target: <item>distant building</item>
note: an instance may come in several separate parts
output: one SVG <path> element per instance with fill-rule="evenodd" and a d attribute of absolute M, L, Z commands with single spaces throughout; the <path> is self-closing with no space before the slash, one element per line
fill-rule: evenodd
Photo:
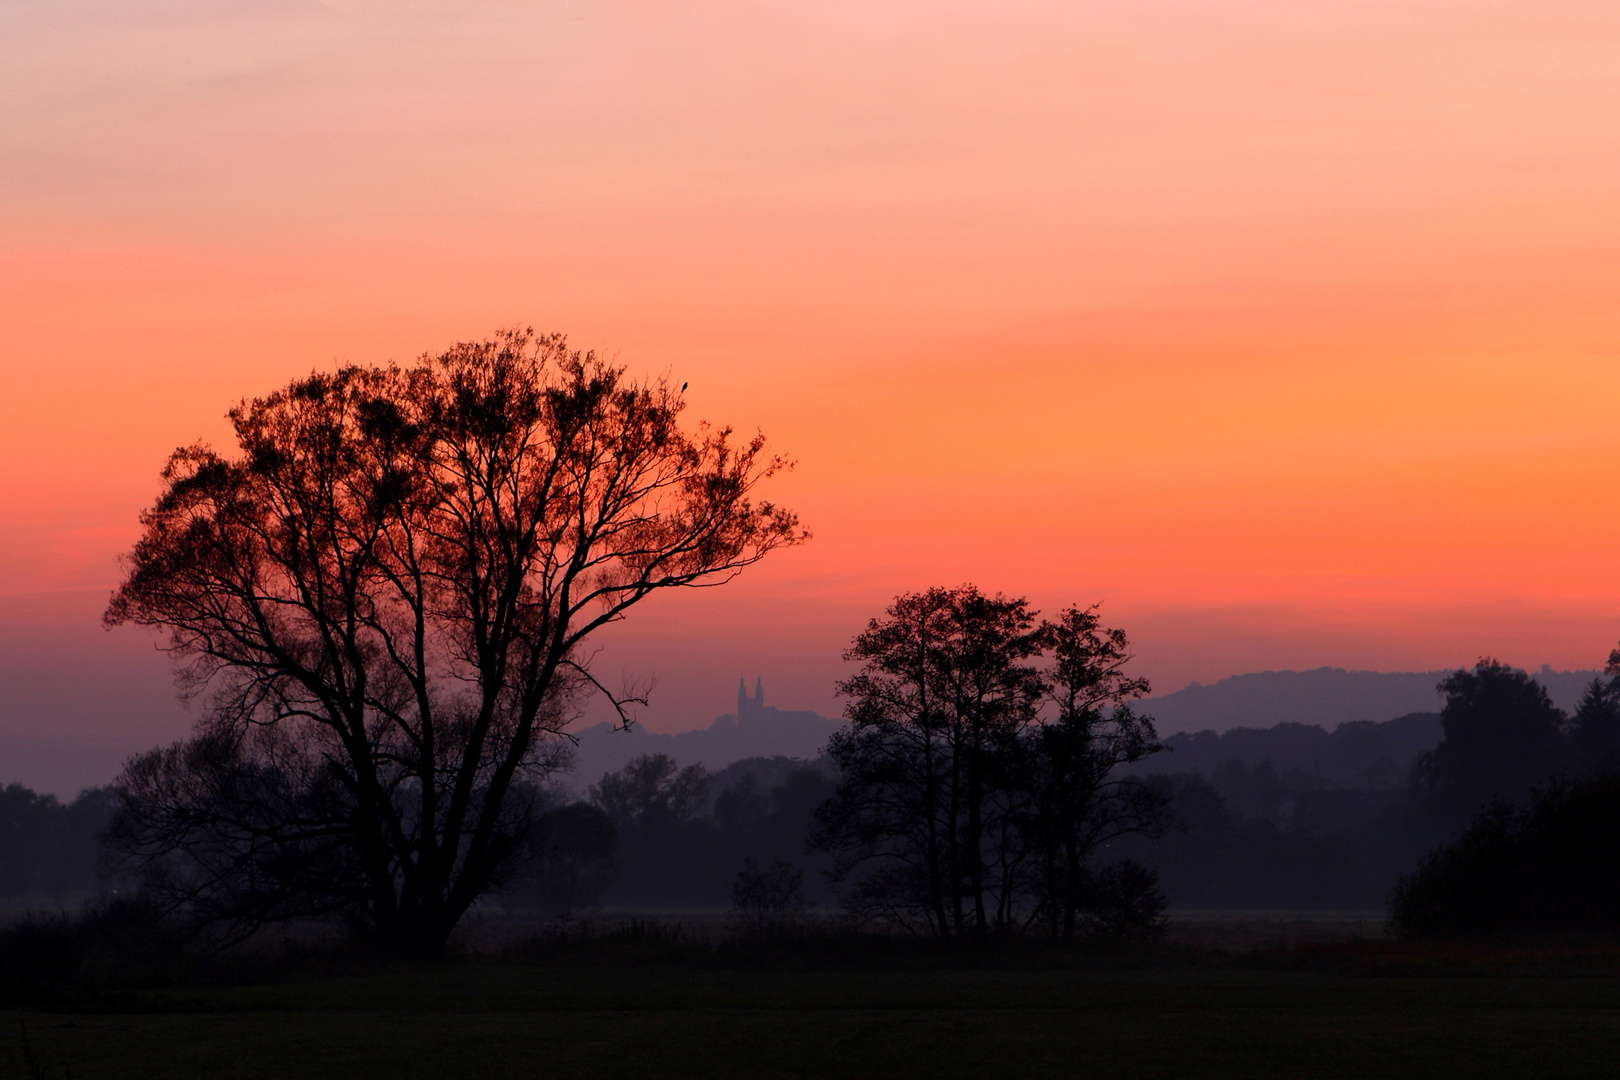
<path fill-rule="evenodd" d="M 810 762 L 821 755 L 830 737 L 840 728 L 840 722 L 809 711 L 786 711 L 765 704 L 762 676 L 757 678 L 752 695 L 748 693 L 744 677 L 739 679 L 736 714 L 717 717 L 708 727 L 669 734 L 655 733 L 640 724 L 620 731 L 606 721 L 580 731 L 573 772 L 580 787 L 624 766 L 628 761 L 642 754 L 665 753 L 682 765 L 702 762 L 713 772 L 746 758 L 795 758 Z"/>
<path fill-rule="evenodd" d="M 757 676 L 755 691 L 751 700 L 746 691 L 745 678 L 740 677 L 737 693 L 737 704 L 736 717 L 740 723 L 744 718 L 757 719 L 763 718 L 765 709 L 763 692 L 762 677 Z"/>

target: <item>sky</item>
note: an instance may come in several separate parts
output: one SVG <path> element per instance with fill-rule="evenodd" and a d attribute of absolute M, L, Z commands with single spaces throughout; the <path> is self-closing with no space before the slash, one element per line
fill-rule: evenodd
<path fill-rule="evenodd" d="M 642 375 L 690 382 L 691 415 L 760 431 L 799 465 L 772 490 L 816 535 L 722 589 L 653 600 L 603 642 L 598 672 L 657 680 L 647 726 L 680 731 L 728 710 L 738 674 L 764 675 L 771 703 L 834 715 L 843 644 L 898 591 L 970 581 L 1054 607 L 1100 601 L 1160 691 L 1247 671 L 1292 668 L 1437 669 L 1489 654 L 1532 669 L 1598 667 L 1620 635 L 1620 582 L 1613 572 L 1620 499 L 1620 7 L 1602 2 L 1197 0 L 670 2 L 568 0 L 0 0 L 0 777 L 67 793 L 110 777 L 126 754 L 183 735 L 189 723 L 151 636 L 98 623 L 168 451 L 202 437 L 227 447 L 226 408 L 334 363 L 403 360 L 513 324 L 562 331 Z"/>

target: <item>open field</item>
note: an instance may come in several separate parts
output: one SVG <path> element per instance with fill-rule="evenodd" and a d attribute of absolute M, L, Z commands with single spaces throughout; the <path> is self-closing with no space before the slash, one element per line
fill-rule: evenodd
<path fill-rule="evenodd" d="M 1257 949 L 1351 941 L 1379 940 L 1385 938 L 1388 915 L 1383 911 L 1229 911 L 1182 910 L 1170 912 L 1164 936 L 1165 943 L 1203 949 L 1236 952 Z"/>
<path fill-rule="evenodd" d="M 360 976 L 307 979 L 275 985 L 143 992 L 104 1008 L 20 1015 L 0 1037 L 5 1071 L 29 1076 L 22 1053 L 23 1024 L 36 1057 L 37 1075 L 75 1077 L 625 1077 L 1127 1077 L 1610 1076 L 1620 1058 L 1620 976 L 1382 976 L 1213 962 L 1157 954 L 1069 970 L 953 970 L 926 965 L 894 969 L 771 970 L 713 966 L 526 965 L 473 961 Z"/>
<path fill-rule="evenodd" d="M 1170 912 L 1164 940 L 1168 944 L 1235 953 L 1254 949 L 1384 938 L 1388 915 L 1381 910 L 1311 911 L 1180 910 Z M 683 935 L 702 941 L 719 941 L 734 931 L 734 917 L 730 909 L 604 909 L 584 914 L 578 924 L 599 928 L 621 926 L 633 919 L 679 928 Z M 492 907 L 476 911 L 465 920 L 459 934 L 462 945 L 474 952 L 497 952 L 517 941 L 556 926 L 555 922 L 536 912 Z M 813 908 L 797 917 L 809 926 L 834 926 L 840 921 L 840 912 Z"/>

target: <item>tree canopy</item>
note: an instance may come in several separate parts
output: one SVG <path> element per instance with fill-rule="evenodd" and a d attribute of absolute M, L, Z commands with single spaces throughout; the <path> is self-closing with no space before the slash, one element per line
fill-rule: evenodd
<path fill-rule="evenodd" d="M 1620 913 L 1620 774 L 1600 773 L 1573 780 L 1558 778 L 1532 789 L 1524 806 L 1495 798 L 1476 812 L 1460 837 L 1428 854 L 1417 869 L 1399 880 L 1390 899 L 1391 929 L 1399 936 L 1409 938 L 1482 937 L 1577 931 L 1611 932 Z"/>
<path fill-rule="evenodd" d="M 341 914 L 409 947 L 438 948 L 474 899 L 496 883 L 534 815 L 526 791 L 567 758 L 566 730 L 585 691 L 606 691 L 588 667 L 587 638 L 660 589 L 719 583 L 805 534 L 791 512 L 755 498 L 756 486 L 790 464 L 766 452 L 763 437 L 737 442 L 728 428 L 681 427 L 682 396 L 665 381 L 637 382 L 595 355 L 570 349 L 563 337 L 513 330 L 402 366 L 352 366 L 314 375 L 230 411 L 239 451 L 231 457 L 200 444 L 175 451 L 105 621 L 164 630 L 183 688 L 207 704 L 193 740 L 134 759 L 122 776 L 123 810 L 112 838 L 153 890 L 198 917 L 242 929 L 281 915 Z M 633 693 L 608 694 L 622 713 Z"/>
<path fill-rule="evenodd" d="M 846 655 L 862 669 L 840 685 L 851 724 L 832 738 L 827 751 L 839 768 L 837 795 L 818 811 L 812 846 L 835 854 L 834 878 L 844 883 L 846 901 L 856 912 L 945 938 L 1020 928 L 1043 916 L 1054 932 L 1073 935 L 1103 885 L 1091 857 L 1107 841 L 1126 832 L 1157 830 L 1166 800 L 1137 781 L 1113 776 L 1115 767 L 1160 750 L 1150 719 L 1133 714 L 1127 702 L 1147 692 L 1147 682 L 1123 674 L 1130 655 L 1124 633 L 1102 627 L 1094 609 L 1069 608 L 1056 622 L 1044 622 L 1025 599 L 986 595 L 972 586 L 901 595 L 856 638 Z M 1152 886 L 1140 874 L 1107 877 L 1113 894 Z"/>
<path fill-rule="evenodd" d="M 1474 810 L 1492 798 L 1523 799 L 1533 785 L 1554 774 L 1565 762 L 1564 732 L 1566 717 L 1551 701 L 1544 687 L 1527 673 L 1486 657 L 1471 670 L 1456 670 L 1438 685 L 1445 698 L 1441 714 L 1442 742 L 1417 760 L 1416 777 L 1423 798 L 1444 828 L 1453 828 L 1465 823 Z"/>

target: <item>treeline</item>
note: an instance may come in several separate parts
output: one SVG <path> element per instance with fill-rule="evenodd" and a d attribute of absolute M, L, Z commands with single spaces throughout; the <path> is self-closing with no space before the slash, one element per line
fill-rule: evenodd
<path fill-rule="evenodd" d="M 103 887 L 98 872 L 99 838 L 115 811 L 116 801 L 113 791 L 100 787 L 87 789 L 66 805 L 52 795 L 41 795 L 21 785 L 13 783 L 0 791 L 0 897 L 12 902 L 60 902 L 97 893 Z"/>
<path fill-rule="evenodd" d="M 1495 798 L 1475 814 L 1468 829 L 1458 839 L 1429 853 L 1416 871 L 1401 878 L 1390 899 L 1391 928 L 1397 936 L 1409 938 L 1523 937 L 1527 931 L 1539 935 L 1613 935 L 1620 916 L 1620 773 L 1605 765 L 1602 771 L 1579 778 L 1558 777 L 1534 789 L 1524 805 Z"/>
<path fill-rule="evenodd" d="M 557 915 L 600 905 L 636 908 L 715 908 L 732 906 L 731 887 L 750 859 L 759 864 L 787 863 L 799 869 L 804 901 L 828 906 L 836 902 L 823 873 L 829 865 L 827 858 L 807 855 L 804 844 L 816 809 L 834 793 L 827 769 L 786 757 L 745 759 L 711 775 L 701 763 L 682 767 L 666 754 L 642 755 L 590 786 L 588 799 L 557 803 L 542 814 L 529 849 L 527 864 L 501 896 L 503 903 L 535 906 Z"/>
<path fill-rule="evenodd" d="M 1138 883 L 1180 909 L 1377 909 L 1396 896 L 1398 925 L 1425 935 L 1458 919 L 1496 927 L 1525 909 L 1578 919 L 1524 882 L 1561 880 L 1563 896 L 1602 896 L 1610 870 L 1597 869 L 1620 836 L 1620 790 L 1583 779 L 1620 774 L 1620 679 L 1594 681 L 1572 715 L 1557 710 L 1533 676 L 1488 660 L 1443 681 L 1444 711 L 1325 730 L 1300 724 L 1171 737 L 1165 752 L 1141 752 L 1082 781 L 1071 775 L 1053 790 L 1094 798 L 1111 781 L 1149 812 L 1111 820 L 1116 832 L 1075 855 L 1092 887 L 1123 864 L 1145 869 Z M 895 793 L 930 782 L 922 750 L 951 736 L 949 723 L 926 733 L 893 706 L 906 697 L 869 679 L 849 685 L 858 717 L 828 756 L 812 762 L 782 757 L 746 759 L 714 772 L 653 754 L 596 779 L 581 799 L 540 793 L 534 827 L 497 900 L 557 914 L 594 908 L 715 908 L 733 904 L 740 874 L 769 867 L 792 868 L 793 903 L 829 908 L 883 904 L 913 913 L 929 899 L 926 874 L 896 883 L 895 866 L 927 867 L 927 845 L 908 846 L 931 816 Z M 91 788 L 68 804 L 14 784 L 0 792 L 0 895 L 14 902 L 65 901 L 99 892 L 98 839 L 118 807 L 113 789 Z M 1046 825 L 1056 812 L 1018 794 L 1016 770 L 1041 766 L 1035 748 L 1008 743 L 995 755 L 975 750 L 987 793 L 980 817 L 979 881 L 989 881 L 988 926 L 1008 889 L 1026 921 L 1039 910 L 1043 850 L 1013 831 Z M 972 871 L 947 900 L 947 929 L 961 900 L 965 924 L 977 918 Z M 1051 740 L 1048 727 L 1026 719 L 1026 735 Z M 1473 914 L 1446 914 L 1466 899 Z"/>
<path fill-rule="evenodd" d="M 1413 763 L 1440 743 L 1442 720 L 1439 713 L 1414 713 L 1386 722 L 1345 722 L 1331 731 L 1302 723 L 1173 735 L 1164 740 L 1166 753 L 1134 766 L 1145 783 L 1168 798 L 1175 825 L 1156 841 L 1124 838 L 1109 847 L 1109 856 L 1134 858 L 1155 870 L 1168 901 L 1178 908 L 1227 909 L 1366 909 L 1382 907 L 1399 874 L 1410 867 L 1432 841 L 1429 828 L 1414 828 L 1410 782 Z"/>
<path fill-rule="evenodd" d="M 661 908 L 729 906 L 730 886 L 748 858 L 762 864 L 784 861 L 803 873 L 805 900 L 826 909 L 840 902 L 825 874 L 833 865 L 827 853 L 805 851 L 816 809 L 834 793 L 834 767 L 829 760 L 747 759 L 711 775 L 700 764 L 682 768 L 665 755 L 649 755 L 599 779 L 587 798 L 548 811 L 539 847 L 545 852 L 502 900 L 559 912 L 595 906 Z M 1133 860 L 1157 872 L 1159 889 L 1174 907 L 1220 909 L 1365 909 L 1382 907 L 1394 882 L 1425 850 L 1425 837 L 1411 830 L 1411 800 L 1404 773 L 1398 786 L 1344 788 L 1300 770 L 1280 771 L 1264 758 L 1255 766 L 1229 760 L 1204 773 L 1187 770 L 1144 774 L 1139 782 L 1168 806 L 1168 826 L 1160 835 L 1119 837 L 1098 848 L 1101 861 Z"/>
<path fill-rule="evenodd" d="M 1289 722 L 1263 728 L 1238 727 L 1219 733 L 1207 730 L 1174 734 L 1163 739 L 1166 755 L 1137 765 L 1136 772 L 1196 772 L 1206 776 L 1234 763 L 1252 768 L 1268 765 L 1279 775 L 1290 777 L 1291 787 L 1330 787 L 1344 789 L 1405 787 L 1410 766 L 1419 754 L 1434 749 L 1441 739 L 1441 715 L 1437 712 L 1415 712 L 1384 722 L 1360 720 L 1340 724 L 1329 731 L 1316 724 Z"/>
<path fill-rule="evenodd" d="M 1156 840 L 1128 836 L 1108 846 L 1104 857 L 1134 859 L 1155 871 L 1167 900 L 1177 908 L 1323 910 L 1381 908 L 1395 879 L 1419 851 L 1420 841 L 1409 833 L 1410 798 L 1406 789 L 1337 789 L 1299 772 L 1280 773 L 1266 762 L 1254 767 L 1231 761 L 1206 776 L 1191 771 L 1147 775 L 1143 783 L 1168 799 L 1173 826 Z"/>
<path fill-rule="evenodd" d="M 1144 782 L 1169 796 L 1176 826 L 1158 841 L 1125 838 L 1109 848 L 1109 855 L 1136 858 L 1157 871 L 1164 893 L 1177 907 L 1283 909 L 1375 908 L 1384 906 L 1401 881 L 1433 852 L 1457 838 L 1487 806 L 1502 821 L 1529 803 L 1532 791 L 1559 776 L 1567 783 L 1620 769 L 1620 679 L 1595 679 L 1571 715 L 1557 709 L 1535 677 L 1487 659 L 1440 682 L 1445 702 L 1441 714 L 1415 714 L 1386 723 L 1342 725 L 1332 733 L 1295 724 L 1168 740 L 1175 752 L 1150 762 L 1190 763 L 1195 768 L 1147 775 Z"/>
<path fill-rule="evenodd" d="M 1620 681 L 1594 679 L 1571 716 L 1554 707 L 1537 681 L 1496 662 L 1483 661 L 1471 672 L 1457 672 L 1445 681 L 1444 741 L 1414 768 L 1414 801 L 1423 824 L 1445 841 L 1426 853 L 1417 869 L 1398 880 L 1390 901 L 1391 926 L 1399 936 L 1419 938 L 1568 933 L 1613 933 L 1620 902 Z M 1606 672 L 1620 676 L 1620 649 L 1610 654 Z"/>
<path fill-rule="evenodd" d="M 1352 837 L 1411 837 L 1416 851 L 1456 836 L 1485 799 L 1522 800 L 1545 777 L 1604 759 L 1618 725 L 1613 684 L 1595 684 L 1576 717 L 1565 717 L 1529 677 L 1490 662 L 1446 680 L 1441 742 L 1420 759 L 1404 788 L 1388 768 L 1387 802 L 1304 789 L 1281 767 L 1283 792 L 1255 765 L 1194 778 L 1157 763 L 1163 749 L 1150 718 L 1132 711 L 1148 684 L 1127 674 L 1126 636 L 1081 607 L 1044 620 L 1025 601 L 963 587 L 902 595 L 855 637 L 847 655 L 859 672 L 841 685 L 848 723 L 830 741 L 833 789 L 805 774 L 715 786 L 703 771 L 650 757 L 597 781 L 584 801 L 549 798 L 583 695 L 605 693 L 622 717 L 635 695 L 612 696 L 589 670 L 594 635 L 658 591 L 719 584 L 809 533 L 760 487 L 791 464 L 757 437 L 737 442 L 728 426 L 683 427 L 684 385 L 636 379 L 558 336 L 513 329 L 396 367 L 340 367 L 233 408 L 234 449 L 177 449 L 104 619 L 163 633 L 188 685 L 210 684 L 209 704 L 188 739 L 132 758 L 116 782 L 117 810 L 104 835 L 111 865 L 150 908 L 200 942 L 222 949 L 273 922 L 331 919 L 402 955 L 438 956 L 469 910 L 495 893 L 528 891 L 550 905 L 710 900 L 719 890 L 793 906 L 805 875 L 788 857 L 800 842 L 826 860 L 826 878 L 850 912 L 936 935 L 1150 929 L 1170 887 L 1180 900 L 1247 897 L 1236 884 L 1290 865 L 1270 903 L 1302 904 L 1374 889 L 1389 850 L 1357 847 Z M 1323 885 L 1360 858 L 1365 864 L 1339 892 Z"/>
<path fill-rule="evenodd" d="M 1554 708 L 1533 676 L 1489 660 L 1443 681 L 1444 712 L 1412 714 L 1389 722 L 1343 724 L 1331 732 L 1301 723 L 1164 739 L 1167 752 L 1148 755 L 1115 771 L 1139 784 L 1167 809 L 1163 830 L 1125 833 L 1099 844 L 1089 858 L 1097 868 L 1132 861 L 1153 872 L 1165 900 L 1177 908 L 1303 910 L 1383 908 L 1399 881 L 1439 846 L 1454 838 L 1494 796 L 1524 806 L 1532 788 L 1556 775 L 1575 779 L 1620 767 L 1620 681 L 1596 680 L 1571 716 Z M 553 911 L 586 902 L 629 907 L 707 907 L 728 904 L 731 885 L 747 860 L 788 863 L 802 874 L 808 901 L 829 906 L 841 902 L 826 877 L 834 864 L 828 851 L 806 852 L 806 841 L 816 830 L 815 810 L 833 796 L 838 768 L 833 760 L 751 759 L 715 773 L 652 756 L 602 778 L 570 815 L 598 814 L 599 849 L 589 897 L 566 888 L 543 900 Z M 567 871 L 550 871 L 549 881 L 573 881 Z"/>

